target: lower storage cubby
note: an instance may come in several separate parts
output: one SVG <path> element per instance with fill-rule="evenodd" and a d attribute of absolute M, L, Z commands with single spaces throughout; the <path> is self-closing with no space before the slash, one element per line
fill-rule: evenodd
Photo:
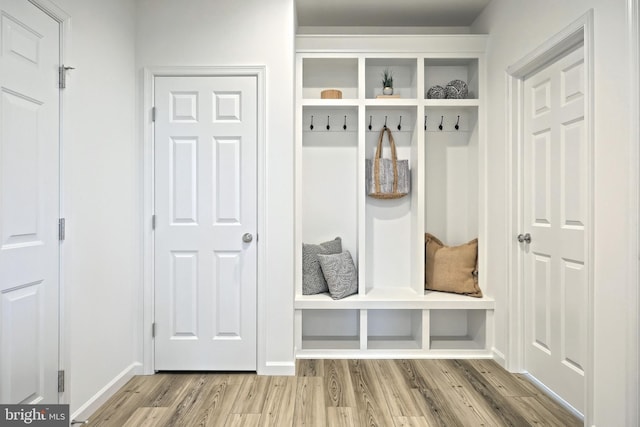
<path fill-rule="evenodd" d="M 482 350 L 486 348 L 486 324 L 487 310 L 446 310 L 429 310 L 430 343 L 429 350 Z"/>
<path fill-rule="evenodd" d="M 365 315 L 367 319 L 367 349 L 374 350 L 389 350 L 393 349 L 408 350 L 418 350 L 422 349 L 422 310 L 365 310 Z"/>
<path fill-rule="evenodd" d="M 360 310 L 355 309 L 333 310 L 314 309 L 302 311 L 302 338 L 300 350 L 356 350 L 360 349 Z"/>

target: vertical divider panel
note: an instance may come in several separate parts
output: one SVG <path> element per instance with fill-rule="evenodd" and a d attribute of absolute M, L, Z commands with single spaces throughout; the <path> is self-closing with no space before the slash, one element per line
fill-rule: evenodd
<path fill-rule="evenodd" d="M 425 135 L 422 128 L 423 124 L 422 117 L 424 113 L 424 108 L 417 108 L 416 113 L 412 145 L 412 180 L 411 184 L 412 188 L 412 241 L 411 245 L 413 254 L 411 266 L 411 286 L 416 292 L 420 294 L 424 292 L 424 263 L 425 195 Z M 417 66 L 417 83 L 418 99 L 422 99 L 424 92 L 424 67 L 420 65 L 424 63 L 424 57 L 418 57 Z"/>
<path fill-rule="evenodd" d="M 365 177 L 365 158 L 366 150 L 365 137 L 366 133 L 364 129 L 369 124 L 366 120 L 366 110 L 364 106 L 365 90 L 365 60 L 363 56 L 358 56 L 358 92 L 359 96 L 358 107 L 358 129 L 357 133 L 358 137 L 358 178 L 357 192 L 358 208 L 358 236 L 359 258 L 358 274 L 359 294 L 363 296 L 366 292 L 366 241 L 366 214 L 365 210 L 366 200 Z M 366 321 L 365 323 L 365 337 L 366 335 Z"/>
<path fill-rule="evenodd" d="M 430 309 L 426 309 L 422 311 L 422 350 L 430 350 L 430 334 L 431 336 L 430 327 Z"/>
<path fill-rule="evenodd" d="M 303 349 L 302 344 L 302 310 L 295 310 L 294 315 L 294 327 L 297 332 L 295 335 L 295 351 L 297 352 Z"/>
<path fill-rule="evenodd" d="M 366 350 L 368 346 L 368 310 L 364 309 L 360 309 L 360 350 Z"/>
<path fill-rule="evenodd" d="M 296 85 L 298 89 L 295 94 L 296 101 L 295 118 L 295 155 L 294 159 L 295 181 L 294 190 L 295 194 L 294 215 L 295 220 L 294 257 L 295 264 L 294 277 L 294 281 L 295 295 L 302 295 L 302 223 L 303 219 L 301 214 L 302 210 L 302 175 L 301 166 L 302 158 L 303 133 L 302 124 L 303 119 L 302 108 L 302 90 L 300 85 Z M 303 74 L 302 66 L 303 60 L 300 55 L 296 55 L 296 82 L 302 82 Z M 296 330 L 301 331 L 301 329 Z"/>

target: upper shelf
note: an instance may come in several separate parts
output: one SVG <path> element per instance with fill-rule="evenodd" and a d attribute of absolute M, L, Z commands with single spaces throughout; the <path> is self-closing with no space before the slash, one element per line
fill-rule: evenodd
<path fill-rule="evenodd" d="M 440 106 L 478 106 L 480 93 L 479 80 L 479 61 L 478 57 L 466 58 L 435 58 L 420 56 L 394 58 L 394 57 L 353 55 L 353 57 L 302 57 L 302 104 L 310 106 L 353 106 L 362 104 L 369 105 L 413 105 Z M 461 80 L 464 84 L 467 93 L 461 98 L 433 98 L 428 93 L 430 88 L 440 86 L 446 90 L 448 84 L 455 80 Z M 388 70 L 393 76 L 393 97 L 383 97 L 383 73 Z M 322 92 L 330 89 L 341 91 L 341 99 L 322 99 Z"/>

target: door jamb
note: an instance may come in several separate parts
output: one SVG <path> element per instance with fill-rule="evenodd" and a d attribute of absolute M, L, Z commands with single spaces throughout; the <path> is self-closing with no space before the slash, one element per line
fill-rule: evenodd
<path fill-rule="evenodd" d="M 142 329 L 142 352 L 143 374 L 154 374 L 154 339 L 152 335 L 152 325 L 155 317 L 154 308 L 154 232 L 152 226 L 152 216 L 154 212 L 154 136 L 152 109 L 155 103 L 154 96 L 154 78 L 161 76 L 183 77 L 194 76 L 255 76 L 257 80 L 257 230 L 258 255 L 257 260 L 257 371 L 260 372 L 266 366 L 266 336 L 265 332 L 266 318 L 266 297 L 261 285 L 266 283 L 266 267 L 262 250 L 266 245 L 266 173 L 265 86 L 266 66 L 169 66 L 165 67 L 143 68 L 143 91 L 142 129 L 143 135 L 143 228 L 143 287 L 142 306 L 143 310 Z"/>
<path fill-rule="evenodd" d="M 583 43 L 587 92 L 585 102 L 585 110 L 588 178 L 587 183 L 587 218 L 588 230 L 586 234 L 587 262 L 587 348 L 585 374 L 585 425 L 590 425 L 593 419 L 594 385 L 594 265 L 593 229 L 594 207 L 593 201 L 594 187 L 593 173 L 594 169 L 594 45 L 593 40 L 594 14 L 592 9 L 526 56 L 507 68 L 506 73 L 507 95 L 507 173 L 509 214 L 506 232 L 507 245 L 509 257 L 508 268 L 508 277 L 511 284 L 507 289 L 508 299 L 508 347 L 507 368 L 513 372 L 524 372 L 524 279 L 522 274 L 523 254 L 516 242 L 515 237 L 523 229 L 523 142 L 524 80 L 527 76 L 558 58 L 577 46 Z"/>

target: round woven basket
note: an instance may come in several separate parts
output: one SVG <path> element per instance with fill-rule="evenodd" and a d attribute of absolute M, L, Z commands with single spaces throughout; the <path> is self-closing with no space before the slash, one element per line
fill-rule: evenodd
<path fill-rule="evenodd" d="M 321 91 L 321 99 L 342 99 L 342 92 L 339 90 L 332 89 L 329 89 Z"/>

